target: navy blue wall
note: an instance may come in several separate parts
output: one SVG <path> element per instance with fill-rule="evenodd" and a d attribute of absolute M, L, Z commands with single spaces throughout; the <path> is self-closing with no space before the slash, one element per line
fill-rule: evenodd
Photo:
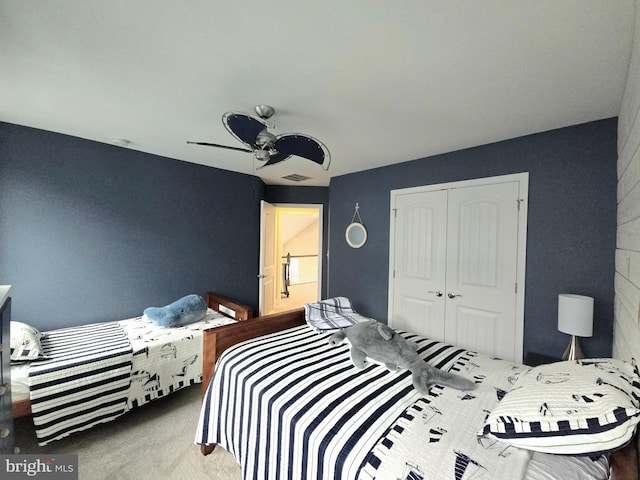
<path fill-rule="evenodd" d="M 330 189 L 331 218 L 330 225 L 329 296 L 343 295 L 351 298 L 360 313 L 386 322 L 388 313 L 389 223 L 390 191 L 396 189 L 529 171 L 529 193 L 524 350 L 561 356 L 569 337 L 557 331 L 557 296 L 561 293 L 578 293 L 595 297 L 594 336 L 581 342 L 587 356 L 611 356 L 614 288 L 614 262 L 616 231 L 616 128 L 616 118 L 524 137 L 392 166 L 332 178 Z M 348 247 L 344 239 L 344 230 L 351 220 L 356 202 L 368 231 L 368 240 L 363 248 L 355 250 Z"/>
<path fill-rule="evenodd" d="M 360 313 L 387 321 L 389 218 L 390 190 L 415 186 L 529 171 L 530 177 L 525 319 L 525 350 L 560 355 L 569 339 L 557 331 L 557 294 L 567 292 L 593 295 L 596 301 L 594 337 L 581 342 L 587 356 L 606 356 L 611 354 L 616 207 L 616 119 L 610 119 L 349 175 L 334 177 L 329 188 L 266 186 L 251 177 L 43 131 L 0 123 L 0 284 L 13 283 L 14 318 L 46 328 L 135 316 L 148 305 L 163 305 L 184 294 L 215 290 L 256 307 L 259 234 L 259 200 L 263 198 L 274 203 L 320 203 L 331 206 L 324 211 L 330 259 L 324 274 L 328 282 L 327 296 L 343 295 L 351 297 Z M 367 245 L 356 251 L 344 242 L 344 230 L 352 218 L 356 201 L 369 234 Z"/>
<path fill-rule="evenodd" d="M 43 329 L 137 316 L 146 306 L 167 304 L 184 295 L 212 290 L 227 295 L 256 308 L 259 241 L 259 202 L 264 194 L 264 185 L 250 176 L 197 165 L 68 136 L 0 122 L 0 284 L 13 284 L 13 318 Z"/>
<path fill-rule="evenodd" d="M 328 278 L 326 273 L 328 268 L 327 253 L 328 246 L 329 206 L 329 187 L 323 187 L 283 186 L 273 185 L 265 185 L 265 200 L 270 203 L 275 204 L 306 204 L 323 205 L 323 236 L 322 267 L 324 274 L 321 289 L 321 294 L 322 298 L 327 298 L 327 292 Z"/>

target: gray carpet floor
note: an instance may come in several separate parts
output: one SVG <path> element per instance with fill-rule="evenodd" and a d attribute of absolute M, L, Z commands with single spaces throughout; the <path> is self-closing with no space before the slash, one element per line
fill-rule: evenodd
<path fill-rule="evenodd" d="M 38 446 L 31 418 L 21 418 L 15 420 L 16 444 L 22 454 L 78 454 L 79 480 L 166 480 L 241 480 L 240 467 L 231 455 L 219 447 L 209 456 L 202 456 L 199 446 L 193 444 L 200 407 L 200 385 L 195 385 L 136 409 L 113 421 L 70 436 L 43 447 Z"/>

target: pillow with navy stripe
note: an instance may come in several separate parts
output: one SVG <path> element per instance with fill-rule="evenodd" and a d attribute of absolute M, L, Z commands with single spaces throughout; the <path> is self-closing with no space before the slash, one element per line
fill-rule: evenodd
<path fill-rule="evenodd" d="M 633 436 L 640 419 L 640 381 L 637 368 L 620 360 L 610 359 L 582 359 L 584 360 L 559 362 L 533 368 L 520 375 L 513 387 L 502 399 L 486 419 L 478 435 L 491 437 L 507 444 L 528 450 L 559 454 L 589 454 L 609 451 L 625 445 Z"/>

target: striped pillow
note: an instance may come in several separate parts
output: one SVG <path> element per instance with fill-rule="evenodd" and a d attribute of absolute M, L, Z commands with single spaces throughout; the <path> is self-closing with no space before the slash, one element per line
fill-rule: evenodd
<path fill-rule="evenodd" d="M 615 359 L 587 359 L 583 360 L 560 362 L 536 367 L 522 374 L 513 387 L 490 414 L 478 434 L 494 438 L 510 445 L 529 450 L 557 454 L 588 454 L 608 451 L 624 445 L 632 438 L 640 418 L 640 381 L 637 370 L 630 364 Z"/>

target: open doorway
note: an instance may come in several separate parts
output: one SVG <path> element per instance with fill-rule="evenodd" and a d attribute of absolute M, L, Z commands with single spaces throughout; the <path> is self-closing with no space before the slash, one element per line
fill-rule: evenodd
<path fill-rule="evenodd" d="M 318 301 L 321 296 L 322 274 L 322 205 L 276 204 L 271 206 L 271 217 L 275 224 L 272 228 L 265 228 L 265 217 L 261 218 L 262 226 L 262 236 L 273 235 L 274 238 L 261 238 L 262 245 L 272 245 L 273 252 L 268 252 L 263 248 L 261 252 L 261 274 L 259 275 L 261 283 L 260 314 L 263 315 L 302 307 L 306 303 Z M 268 256 L 275 259 L 273 268 L 265 269 Z M 273 282 L 273 287 L 264 288 L 265 283 Z M 266 272 L 271 272 L 272 278 Z"/>

